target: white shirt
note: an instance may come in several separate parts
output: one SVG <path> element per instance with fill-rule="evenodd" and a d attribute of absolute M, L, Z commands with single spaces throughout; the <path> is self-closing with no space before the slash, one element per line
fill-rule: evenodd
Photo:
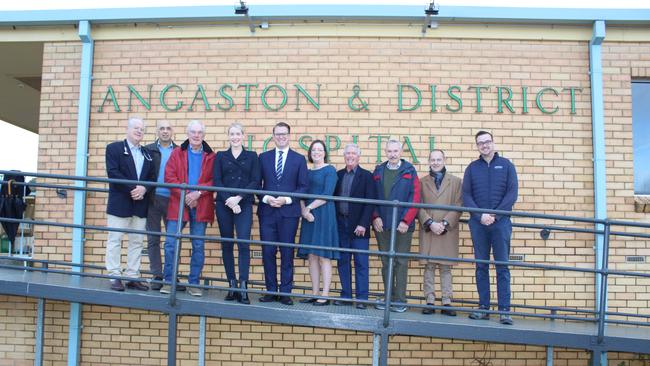
<path fill-rule="evenodd" d="M 144 156 L 139 145 L 133 145 L 127 140 L 128 145 L 130 150 L 130 152 L 134 160 L 137 175 L 137 179 L 140 179 L 140 177 L 142 169 L 144 162 Z"/>

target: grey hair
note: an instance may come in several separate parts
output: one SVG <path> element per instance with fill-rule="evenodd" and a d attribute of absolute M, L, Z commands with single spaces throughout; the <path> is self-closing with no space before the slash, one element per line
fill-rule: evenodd
<path fill-rule="evenodd" d="M 145 127 L 145 123 L 143 119 L 139 117 L 135 117 L 135 116 L 133 117 L 129 117 L 127 127 L 129 128 L 133 128 L 136 121 L 142 123 L 143 127 Z"/>
<path fill-rule="evenodd" d="M 395 144 L 399 145 L 399 149 L 402 150 L 403 148 L 403 143 L 398 140 L 390 138 L 386 143 L 385 146 L 386 149 L 389 145 L 394 144 Z"/>
<path fill-rule="evenodd" d="M 205 132 L 205 126 L 201 121 L 197 120 L 190 120 L 187 126 L 187 130 L 186 128 L 187 133 L 189 133 L 191 127 L 196 126 L 198 126 L 197 125 L 201 127 L 201 130 L 204 134 Z"/>
<path fill-rule="evenodd" d="M 244 134 L 244 128 L 242 124 L 238 122 L 235 122 L 231 123 L 227 130 L 227 133 L 229 133 L 232 128 L 236 128 L 236 129 L 240 130 L 241 133 Z"/>
<path fill-rule="evenodd" d="M 352 149 L 356 150 L 357 155 L 361 156 L 361 150 L 359 146 L 357 144 L 353 143 L 349 143 L 344 147 L 343 152 L 344 155 L 348 150 Z"/>

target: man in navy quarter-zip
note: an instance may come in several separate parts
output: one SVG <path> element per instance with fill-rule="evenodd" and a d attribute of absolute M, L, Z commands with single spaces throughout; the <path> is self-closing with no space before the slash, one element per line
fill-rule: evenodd
<path fill-rule="evenodd" d="M 518 182 L 515 167 L 509 160 L 499 155 L 495 150 L 492 133 L 485 131 L 479 131 L 475 136 L 476 146 L 481 155 L 478 159 L 472 162 L 465 171 L 463 182 L 463 201 L 465 207 L 511 211 L 518 195 Z M 489 260 L 491 250 L 495 261 L 507 262 L 509 258 L 510 244 L 512 229 L 510 217 L 505 215 L 497 215 L 486 213 L 470 213 L 469 225 L 476 259 Z M 510 311 L 510 273 L 507 265 L 496 265 L 498 311 Z M 476 263 L 476 280 L 479 297 L 479 308 L 484 311 L 490 308 L 489 263 Z M 489 320 L 489 313 L 479 312 L 470 313 L 469 318 L 477 320 Z M 512 318 L 506 314 L 501 314 L 500 323 L 508 325 L 513 324 Z"/>

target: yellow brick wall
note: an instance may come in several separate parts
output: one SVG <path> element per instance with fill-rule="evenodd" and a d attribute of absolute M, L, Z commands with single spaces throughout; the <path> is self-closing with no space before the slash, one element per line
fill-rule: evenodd
<path fill-rule="evenodd" d="M 340 135 L 344 146 L 357 134 L 364 154 L 361 164 L 371 170 L 375 163 L 376 142 L 369 135 L 410 136 L 420 163 L 415 167 L 424 175 L 430 136 L 435 136 L 436 146 L 447 151 L 449 172 L 462 177 L 464 167 L 477 156 L 472 137 L 480 128 L 494 131 L 497 149 L 516 164 L 520 180 L 517 210 L 585 217 L 593 216 L 593 190 L 588 43 L 576 41 L 545 41 L 327 37 L 318 38 L 256 38 L 125 41 L 96 41 L 90 134 L 88 176 L 105 177 L 104 145 L 122 137 L 127 116 L 140 115 L 148 122 L 147 143 L 154 139 L 155 119 L 166 118 L 174 124 L 180 142 L 188 119 L 202 119 L 207 125 L 206 139 L 216 151 L 226 147 L 225 129 L 233 120 L 241 121 L 254 138 L 253 148 L 259 152 L 277 120 L 287 120 L 292 126 L 294 148 L 298 136 Z M 213 365 L 228 364 L 370 364 L 372 349 L 372 334 L 209 319 L 207 358 Z M 647 215 L 633 214 L 630 78 L 648 75 L 648 44 L 605 44 L 603 48 L 608 163 L 608 209 L 612 217 L 647 221 Z M 74 174 L 74 163 L 80 48 L 79 43 L 47 43 L 44 50 L 39 172 Z M 165 363 L 167 318 L 162 314 L 86 305 L 83 317 L 82 364 Z M 493 364 L 512 364 L 512 358 L 524 365 L 544 364 L 545 348 L 394 336 L 390 341 L 392 364 L 417 365 L 448 363 L 471 364 L 474 359 L 489 358 Z M 589 310 L 594 304 L 594 276 L 568 272 L 512 269 L 513 304 L 570 306 Z M 594 268 L 593 235 L 553 232 L 549 241 L 540 240 L 537 230 L 514 229 L 511 253 L 526 254 L 526 262 Z M 232 92 L 236 105 L 231 111 L 206 111 L 201 102 L 195 111 L 187 111 L 197 84 L 204 86 L 212 103 L 219 100 L 217 90 L 224 83 L 280 84 L 288 87 L 289 104 L 278 112 L 265 111 L 260 101 L 261 87 L 252 93 L 249 111 L 245 111 L 242 88 Z M 521 114 L 521 94 L 515 91 L 524 85 L 534 89 L 542 86 L 583 88 L 576 98 L 576 114 L 569 114 L 567 92 L 556 99 L 562 108 L 554 115 L 541 114 L 529 95 L 529 113 Z M 611 278 L 610 303 L 611 310 L 647 312 L 647 281 Z M 50 228 L 37 231 L 37 257 L 70 260 L 70 230 Z M 70 223 L 72 195 L 65 201 L 43 190 L 39 192 L 37 218 Z M 179 359 L 182 364 L 196 364 L 198 318 L 182 317 L 179 322 Z M 612 267 L 647 271 L 647 265 L 624 265 L 626 253 L 648 255 L 646 241 L 616 239 L 612 243 Z M 416 84 L 424 91 L 423 106 L 416 112 L 397 112 L 397 83 Z M 461 264 L 454 269 L 455 298 L 476 300 L 473 265 Z M 167 83 L 179 83 L 186 91 L 178 99 L 186 104 L 180 112 L 164 112 L 156 94 Z M 103 265 L 105 233 L 87 231 L 84 256 L 87 263 Z M 295 111 L 292 83 L 299 83 L 315 94 L 315 84 L 321 84 L 321 109 L 317 111 L 302 99 L 301 111 Z M 86 224 L 105 225 L 106 194 L 88 193 Z M 134 110 L 127 113 L 128 85 L 133 85 L 145 96 L 147 84 L 155 85 L 151 112 L 134 100 Z M 204 275 L 223 277 L 219 244 L 207 244 Z M 512 86 L 515 112 L 496 113 L 495 85 Z M 444 109 L 446 88 L 461 84 L 464 108 L 455 114 Z M 361 96 L 371 100 L 368 112 L 350 112 L 347 104 L 354 84 L 361 86 Z M 589 356 L 585 351 L 556 350 L 556 364 L 584 364 Z M 53 365 L 66 357 L 67 321 L 61 321 L 60 346 L 46 350 Z M 409 273 L 409 294 L 421 297 L 422 267 L 413 261 Z M 109 84 L 118 92 L 118 101 L 124 112 L 116 113 L 108 101 L 102 114 L 97 112 Z M 483 98 L 483 113 L 476 113 L 474 91 L 465 90 L 467 85 L 493 85 Z M 371 291 L 382 291 L 379 260 L 371 261 Z M 296 259 L 296 284 L 308 286 L 310 277 L 304 262 Z M 438 85 L 438 106 L 435 114 L 429 110 L 427 84 Z M 465 228 L 461 235 L 461 256 L 473 259 L 470 236 Z M 251 260 L 251 280 L 263 280 L 261 259 Z M 183 251 L 181 273 L 187 273 L 189 251 Z M 340 149 L 332 154 L 332 164 L 343 166 Z M 547 220 L 515 219 L 519 222 L 553 223 Z M 256 222 L 253 227 L 254 239 L 259 239 Z M 411 249 L 417 252 L 417 237 Z M 218 234 L 214 226 L 207 233 Z M 340 288 L 336 274 L 334 288 Z M 26 349 L 24 359 L 32 357 Z"/>

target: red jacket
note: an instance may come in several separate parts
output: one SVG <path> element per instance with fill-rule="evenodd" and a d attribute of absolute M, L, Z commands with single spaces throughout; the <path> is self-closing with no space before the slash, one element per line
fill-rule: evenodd
<path fill-rule="evenodd" d="M 166 165 L 164 183 L 182 184 L 188 184 L 188 157 L 189 139 L 173 150 Z M 213 180 L 213 163 L 215 156 L 213 151 L 205 141 L 203 143 L 203 155 L 201 167 L 201 173 L 197 185 L 211 187 Z M 199 222 L 207 222 L 212 223 L 214 220 L 214 203 L 213 192 L 207 191 L 200 191 L 201 195 L 198 202 L 196 220 Z M 167 216 L 167 220 L 177 220 L 178 216 L 180 196 L 180 188 L 171 188 Z M 189 221 L 189 207 L 185 206 L 183 214 L 183 222 Z"/>

